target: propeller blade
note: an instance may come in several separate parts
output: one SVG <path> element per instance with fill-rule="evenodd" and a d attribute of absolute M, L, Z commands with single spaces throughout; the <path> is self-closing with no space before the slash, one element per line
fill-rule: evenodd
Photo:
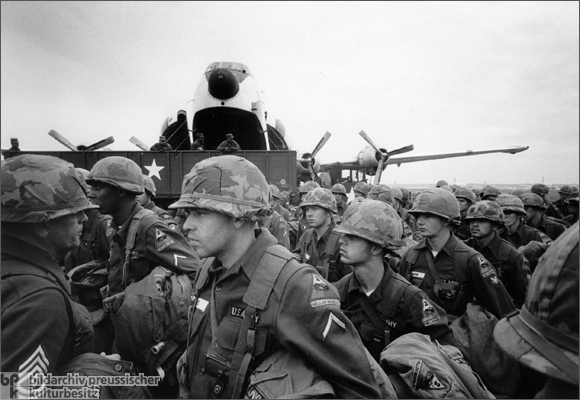
<path fill-rule="evenodd" d="M 398 149 L 387 152 L 387 156 L 389 157 L 393 155 L 405 153 L 410 151 L 414 150 L 414 145 L 409 145 Z"/>
<path fill-rule="evenodd" d="M 323 137 L 319 142 L 313 151 L 311 155 L 311 158 L 314 158 L 316 155 L 321 149 L 329 139 L 331 135 L 329 132 L 326 132 Z"/>
<path fill-rule="evenodd" d="M 383 168 L 385 157 L 381 157 L 381 158 L 378 163 L 377 170 L 376 174 L 375 175 L 374 183 L 373 184 L 375 185 L 381 182 L 380 181 L 380 180 Z"/>
<path fill-rule="evenodd" d="M 136 137 L 134 136 L 132 136 L 129 141 L 144 151 L 149 151 L 150 149 L 150 147 L 148 146 L 142 141 Z"/>
<path fill-rule="evenodd" d="M 69 149 L 73 151 L 77 151 L 78 150 L 76 146 L 75 146 L 65 138 L 57 132 L 55 130 L 51 130 L 47 133 L 62 144 Z"/>
<path fill-rule="evenodd" d="M 101 148 L 113 143 L 114 142 L 114 138 L 112 136 L 107 138 L 93 144 L 85 148 L 83 151 L 93 151 Z"/>
<path fill-rule="evenodd" d="M 365 132 L 361 130 L 359 133 L 359 135 L 363 137 L 375 150 L 376 151 L 382 154 L 382 152 L 374 143 L 370 138 Z"/>
<path fill-rule="evenodd" d="M 317 179 L 318 177 L 313 167 L 312 168 L 312 163 L 309 163 L 308 165 L 310 172 L 312 181 L 315 182 L 317 182 Z"/>

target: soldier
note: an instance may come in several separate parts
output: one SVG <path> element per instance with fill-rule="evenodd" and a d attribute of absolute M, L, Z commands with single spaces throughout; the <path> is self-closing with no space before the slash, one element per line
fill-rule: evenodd
<path fill-rule="evenodd" d="M 543 232 L 552 240 L 554 240 L 565 231 L 566 227 L 565 226 L 546 217 L 543 212 L 547 208 L 541 196 L 535 193 L 527 193 L 521 196 L 521 197 L 526 213 L 525 220 L 526 218 L 526 224 Z"/>
<path fill-rule="evenodd" d="M 573 192 L 565 201 L 566 205 L 568 206 L 568 210 L 569 214 L 563 219 L 571 225 L 579 221 L 579 196 L 578 192 Z"/>
<path fill-rule="evenodd" d="M 304 200 L 301 204 L 305 217 L 309 227 L 301 237 L 296 247 L 293 251 L 299 261 L 314 266 L 323 277 L 332 283 L 337 281 L 350 272 L 350 268 L 340 262 L 339 241 L 340 235 L 332 231 L 337 225 L 333 217 L 336 212 L 336 201 L 330 190 L 323 188 L 315 188 L 306 194 Z"/>
<path fill-rule="evenodd" d="M 19 140 L 16 138 L 10 138 L 11 146 L 8 150 L 8 151 L 15 152 L 19 152 L 21 151 L 19 147 Z"/>
<path fill-rule="evenodd" d="M 424 239 L 418 244 L 407 250 L 399 265 L 401 275 L 424 291 L 433 301 L 444 308 L 451 322 L 465 312 L 468 302 L 474 302 L 483 306 L 498 318 L 514 310 L 515 306 L 505 288 L 497 276 L 494 268 L 482 255 L 457 239 L 452 232 L 452 224 L 458 225 L 460 216 L 458 202 L 453 194 L 442 189 L 431 189 L 423 192 L 418 196 L 410 212 L 416 217 L 418 230 Z"/>
<path fill-rule="evenodd" d="M 369 193 L 367 198 L 369 199 L 382 201 L 392 207 L 394 202 L 393 199 L 393 193 L 392 189 L 388 186 L 384 184 L 377 184 L 372 187 Z M 407 245 L 412 245 L 416 244 L 416 241 L 420 240 L 420 236 L 416 231 L 414 232 L 408 224 L 401 218 L 401 224 L 403 228 L 403 240 L 407 240 Z"/>
<path fill-rule="evenodd" d="M 469 207 L 475 203 L 477 198 L 474 192 L 469 188 L 464 186 L 460 186 L 454 194 L 457 200 L 459 205 L 461 221 L 460 225 L 454 228 L 453 232 L 456 237 L 464 241 L 471 237 L 469 222 L 465 220 Z"/>
<path fill-rule="evenodd" d="M 164 136 L 160 136 L 159 138 L 159 142 L 153 145 L 150 149 L 150 151 L 159 151 L 164 152 L 171 151 L 173 150 L 172 146 L 168 143 L 166 141 L 166 137 Z"/>
<path fill-rule="evenodd" d="M 344 214 L 348 207 L 347 203 L 348 199 L 345 186 L 339 183 L 332 185 L 331 191 L 335 198 L 336 202 L 337 214 L 339 218 L 337 218 L 337 223 L 340 223 Z"/>
<path fill-rule="evenodd" d="M 1 296 L 2 311 L 1 318 L 1 371 L 49 373 L 56 374 L 57 370 L 77 355 L 93 351 L 93 331 L 88 311 L 70 298 L 70 286 L 63 272 L 55 260 L 79 245 L 83 224 L 87 219 L 83 211 L 95 207 L 89 201 L 81 183 L 82 179 L 72 164 L 55 157 L 40 155 L 22 155 L 1 161 L 1 180 L 2 261 Z"/>
<path fill-rule="evenodd" d="M 277 188 L 275 185 L 269 185 L 269 196 L 270 202 L 269 202 L 272 212 L 271 214 L 260 221 L 258 226 L 266 228 L 276 239 L 278 244 L 284 246 L 286 249 L 291 250 L 290 245 L 290 237 L 288 224 L 284 217 L 274 209 L 278 205 L 273 195 L 274 191 L 272 187 Z M 279 189 L 277 193 L 279 194 Z"/>
<path fill-rule="evenodd" d="M 271 205 L 274 211 L 278 212 L 287 222 L 290 218 L 290 213 L 281 203 L 282 194 L 277 186 L 273 184 L 270 184 L 269 187 L 272 198 Z"/>
<path fill-rule="evenodd" d="M 136 196 L 137 202 L 144 208 L 153 212 L 161 219 L 173 230 L 177 230 L 177 225 L 173 217 L 165 210 L 159 207 L 154 203 L 153 199 L 156 195 L 156 187 L 151 177 L 143 174 L 144 186 L 144 192 Z"/>
<path fill-rule="evenodd" d="M 447 181 L 445 180 L 440 180 L 436 183 L 435 187 L 437 188 L 441 188 L 443 186 L 447 186 L 449 185 Z"/>
<path fill-rule="evenodd" d="M 496 198 L 495 202 L 501 207 L 504 214 L 505 219 L 504 223 L 506 228 L 500 232 L 500 237 L 511 243 L 514 247 L 519 248 L 526 245 L 532 241 L 536 241 L 540 243 L 551 242 L 551 239 L 546 236 L 540 231 L 525 224 L 525 218 L 527 214 L 524 208 L 524 204 L 517 196 L 510 194 L 502 194 Z"/>
<path fill-rule="evenodd" d="M 485 200 L 494 201 L 498 196 L 502 194 L 501 190 L 499 188 L 492 186 L 487 186 L 485 190 L 481 192 L 483 193 L 481 195 L 481 200 Z"/>
<path fill-rule="evenodd" d="M 284 348 L 303 358 L 331 384 L 338 398 L 378 398 L 380 393 L 359 337 L 351 323 L 340 310 L 340 302 L 335 288 L 326 281 L 311 267 L 298 263 L 287 250 L 277 245 L 274 237 L 265 229 L 256 230 L 256 222 L 269 214 L 267 181 L 257 167 L 245 159 L 234 156 L 221 156 L 200 161 L 184 178 L 182 195 L 179 201 L 169 208 L 190 208 L 190 214 L 184 226 L 190 242 L 203 260 L 190 311 L 189 344 L 178 365 L 181 388 L 181 398 L 243 398 L 248 384 L 248 372 L 254 370 L 274 350 Z"/>
<path fill-rule="evenodd" d="M 498 322 L 494 330 L 494 337 L 499 346 L 523 365 L 542 374 L 547 380 L 539 393 L 531 393 L 537 398 L 570 398 L 577 399 L 579 395 L 578 338 L 579 317 L 578 286 L 579 258 L 579 226 L 577 222 L 555 241 L 542 258 L 529 284 L 529 293 L 524 306 L 520 312 L 511 313 Z"/>
<path fill-rule="evenodd" d="M 416 231 L 416 222 L 414 217 L 410 214 L 407 211 L 403 206 L 404 202 L 405 202 L 404 195 L 402 188 L 396 187 L 392 187 L 392 195 L 393 207 L 397 212 L 397 213 L 401 218 L 409 227 L 412 233 Z"/>
<path fill-rule="evenodd" d="M 500 206 L 495 202 L 487 200 L 478 202 L 470 207 L 465 218 L 469 223 L 472 237 L 466 241 L 466 244 L 473 248 L 484 256 L 495 268 L 499 278 L 510 295 L 516 307 L 521 308 L 524 303 L 531 272 L 529 264 L 525 257 L 509 242 L 500 238 L 496 230 L 504 225 L 504 215 Z"/>
<path fill-rule="evenodd" d="M 552 204 L 558 208 L 563 218 L 569 215 L 568 206 L 568 205 L 565 201 L 569 196 L 569 195 L 573 193 L 573 187 L 569 185 L 563 185 L 558 191 L 560 198 Z"/>
<path fill-rule="evenodd" d="M 530 190 L 526 189 L 520 189 L 516 188 L 511 191 L 510 194 L 517 196 L 519 198 L 521 198 L 522 195 L 528 193 L 530 193 Z"/>
<path fill-rule="evenodd" d="M 544 205 L 544 214 L 545 216 L 554 218 L 558 220 L 562 220 L 563 216 L 559 209 L 546 198 L 550 190 L 548 186 L 544 184 L 533 184 L 530 190 L 532 194 L 533 193 L 538 195 L 543 199 Z"/>
<path fill-rule="evenodd" d="M 354 196 L 355 198 L 359 197 L 366 198 L 369 191 L 369 185 L 365 182 L 360 181 L 362 182 L 358 182 L 353 186 L 353 190 Z"/>
<path fill-rule="evenodd" d="M 237 151 L 240 151 L 241 149 L 240 145 L 234 140 L 234 138 L 233 134 L 229 133 L 227 134 L 226 135 L 226 140 L 221 143 L 220 144 L 216 149 L 219 152 L 225 154 L 230 154 Z"/>
<path fill-rule="evenodd" d="M 204 151 L 204 134 L 202 133 L 197 133 L 197 139 L 195 140 L 191 146 L 191 150 L 198 151 Z"/>
<path fill-rule="evenodd" d="M 306 220 L 303 210 L 300 206 L 308 192 L 316 188 L 320 188 L 319 184 L 313 181 L 307 181 L 300 185 L 299 190 L 299 200 L 294 210 L 294 217 L 290 219 L 291 241 L 291 249 L 295 249 L 300 239 L 306 230 L 308 230 L 309 226 Z"/>
<path fill-rule="evenodd" d="M 410 209 L 412 205 L 411 197 L 411 193 L 408 189 L 404 187 L 400 187 L 401 190 L 403 194 L 402 207 L 406 210 Z"/>
<path fill-rule="evenodd" d="M 386 253 L 403 246 L 405 242 L 400 240 L 402 232 L 398 217 L 392 208 L 383 202 L 367 199 L 350 207 L 346 214 L 343 223 L 334 230 L 344 235 L 340 241 L 341 262 L 353 266 L 353 271 L 334 284 L 337 288 L 341 299 L 341 308 L 345 314 L 353 323 L 360 335 L 364 345 L 374 358 L 379 362 L 381 352 L 390 342 L 407 333 L 419 332 L 430 336 L 432 340 L 451 340 L 446 313 L 443 309 L 433 302 L 420 290 L 391 269 L 385 261 Z"/>

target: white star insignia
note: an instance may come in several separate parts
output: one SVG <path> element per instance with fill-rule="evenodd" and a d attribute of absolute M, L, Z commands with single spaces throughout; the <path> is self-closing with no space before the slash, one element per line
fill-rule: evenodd
<path fill-rule="evenodd" d="M 145 166 L 143 167 L 149 170 L 149 172 L 148 176 L 151 177 L 156 176 L 160 181 L 161 179 L 161 178 L 159 174 L 160 171 L 166 167 L 162 166 L 157 166 L 156 161 L 154 158 L 151 166 Z"/>

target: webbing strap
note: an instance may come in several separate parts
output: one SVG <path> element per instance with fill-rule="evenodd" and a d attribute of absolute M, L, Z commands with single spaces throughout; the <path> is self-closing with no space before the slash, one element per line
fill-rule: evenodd
<path fill-rule="evenodd" d="M 131 252 L 134 246 L 137 232 L 142 219 L 149 213 L 152 212 L 143 208 L 142 208 L 132 217 L 129 228 L 125 244 L 125 260 L 122 269 L 122 283 L 124 289 L 127 285 L 128 271 L 130 262 Z"/>
<path fill-rule="evenodd" d="M 329 273 L 329 267 L 331 258 L 334 253 L 334 251 L 340 237 L 340 234 L 336 233 L 332 231 L 329 236 L 328 240 L 325 247 L 325 252 L 323 260 L 323 265 L 322 270 L 324 279 L 328 279 Z"/>

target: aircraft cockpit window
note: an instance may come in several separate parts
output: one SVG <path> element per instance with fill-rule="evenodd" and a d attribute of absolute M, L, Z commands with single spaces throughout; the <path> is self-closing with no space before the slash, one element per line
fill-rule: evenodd
<path fill-rule="evenodd" d="M 211 72 L 216 69 L 220 68 L 224 68 L 235 71 L 238 71 L 248 75 L 253 76 L 249 69 L 246 65 L 240 63 L 230 62 L 215 62 L 211 64 L 210 64 L 206 70 L 206 74 Z"/>

